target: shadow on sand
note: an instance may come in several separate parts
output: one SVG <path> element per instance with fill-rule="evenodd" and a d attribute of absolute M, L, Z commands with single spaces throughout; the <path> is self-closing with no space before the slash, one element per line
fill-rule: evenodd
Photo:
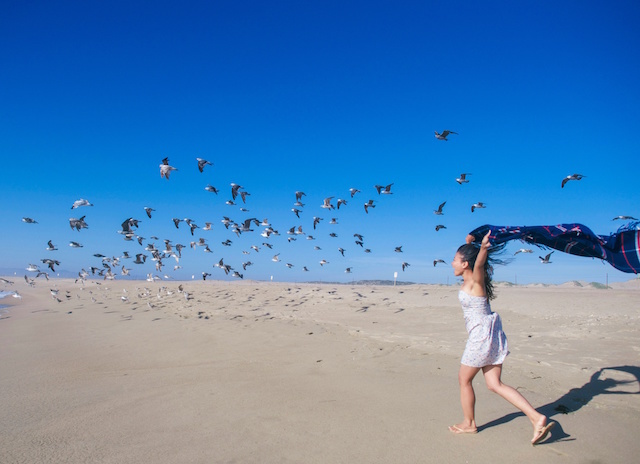
<path fill-rule="evenodd" d="M 572 389 L 556 400 L 535 409 L 556 422 L 551 437 L 542 443 L 547 443 L 576 440 L 563 430 L 559 421 L 554 416 L 575 412 L 590 402 L 596 396 L 609 394 L 613 395 L 640 394 L 640 367 L 634 366 L 618 366 L 603 368 L 595 372 L 587 383 L 580 387 Z M 525 415 L 520 412 L 508 414 L 500 418 L 495 419 L 479 427 L 479 431 L 509 422 L 518 417 Z M 620 373 L 630 374 L 634 378 L 619 380 L 612 377 Z"/>

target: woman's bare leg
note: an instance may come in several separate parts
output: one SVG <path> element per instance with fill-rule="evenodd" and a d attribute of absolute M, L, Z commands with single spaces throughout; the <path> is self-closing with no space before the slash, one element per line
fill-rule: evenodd
<path fill-rule="evenodd" d="M 548 433 L 547 422 L 547 417 L 536 411 L 528 401 L 516 389 L 501 382 L 501 373 L 502 365 L 493 365 L 491 366 L 486 366 L 482 368 L 487 386 L 490 390 L 498 394 L 524 413 L 528 417 L 532 424 L 534 429 L 534 435 L 532 442 L 540 438 L 542 433 Z"/>
<path fill-rule="evenodd" d="M 473 389 L 472 382 L 475 376 L 481 369 L 464 365 L 461 365 L 459 373 L 460 397 L 464 420 L 463 422 L 449 427 L 450 430 L 455 433 L 471 433 L 477 431 L 475 420 L 475 394 Z"/>

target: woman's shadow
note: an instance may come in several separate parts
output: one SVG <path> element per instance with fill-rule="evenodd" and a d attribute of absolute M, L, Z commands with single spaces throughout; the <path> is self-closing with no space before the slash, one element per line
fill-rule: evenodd
<path fill-rule="evenodd" d="M 561 397 L 554 401 L 535 409 L 549 418 L 559 415 L 577 411 L 592 400 L 595 396 L 606 394 L 640 394 L 640 367 L 634 366 L 617 366 L 604 368 L 595 372 L 587 383 L 580 387 L 572 389 Z M 551 437 L 543 443 L 576 440 L 566 433 L 558 420 L 554 419 L 556 423 Z M 509 414 L 491 421 L 478 427 L 478 431 L 506 423 L 525 414 L 519 412 Z M 604 371 L 616 371 L 633 375 L 634 380 L 618 380 L 609 377 L 601 378 Z M 614 390 L 615 387 L 634 386 L 635 391 L 625 390 Z"/>

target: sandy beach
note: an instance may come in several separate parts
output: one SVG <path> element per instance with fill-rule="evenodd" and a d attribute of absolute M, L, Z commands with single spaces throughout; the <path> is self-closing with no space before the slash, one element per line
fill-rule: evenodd
<path fill-rule="evenodd" d="M 466 337 L 456 286 L 412 285 L 384 286 L 211 281 L 181 282 L 43 280 L 30 287 L 20 278 L 12 285 L 0 284 L 0 290 L 17 290 L 23 298 L 4 297 L 0 302 L 9 306 L 0 316 L 0 463 L 460 463 L 471 462 L 636 463 L 640 448 L 637 433 L 640 427 L 640 286 L 637 280 L 606 289 L 573 283 L 556 286 L 498 286 L 492 310 L 501 313 L 511 352 L 504 366 L 503 381 L 519 389 L 535 407 L 558 423 L 551 437 L 536 448 L 529 444 L 532 432 L 528 419 L 499 397 L 486 389 L 481 375 L 476 380 L 478 434 L 461 436 L 450 433 L 446 427 L 461 420 L 457 372 Z"/>

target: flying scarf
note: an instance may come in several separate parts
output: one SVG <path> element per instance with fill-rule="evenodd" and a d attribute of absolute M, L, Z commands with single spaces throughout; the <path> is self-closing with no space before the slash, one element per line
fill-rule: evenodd
<path fill-rule="evenodd" d="M 608 262 L 614 267 L 622 272 L 639 274 L 640 270 L 640 220 L 620 227 L 616 233 L 605 236 L 598 236 L 583 224 L 561 224 L 554 226 L 503 226 L 483 225 L 469 233 L 474 237 L 474 241 L 479 243 L 487 232 L 491 230 L 490 242 L 495 245 L 517 239 L 544 248 L 552 248 L 567 253 L 575 255 L 602 259 Z"/>

